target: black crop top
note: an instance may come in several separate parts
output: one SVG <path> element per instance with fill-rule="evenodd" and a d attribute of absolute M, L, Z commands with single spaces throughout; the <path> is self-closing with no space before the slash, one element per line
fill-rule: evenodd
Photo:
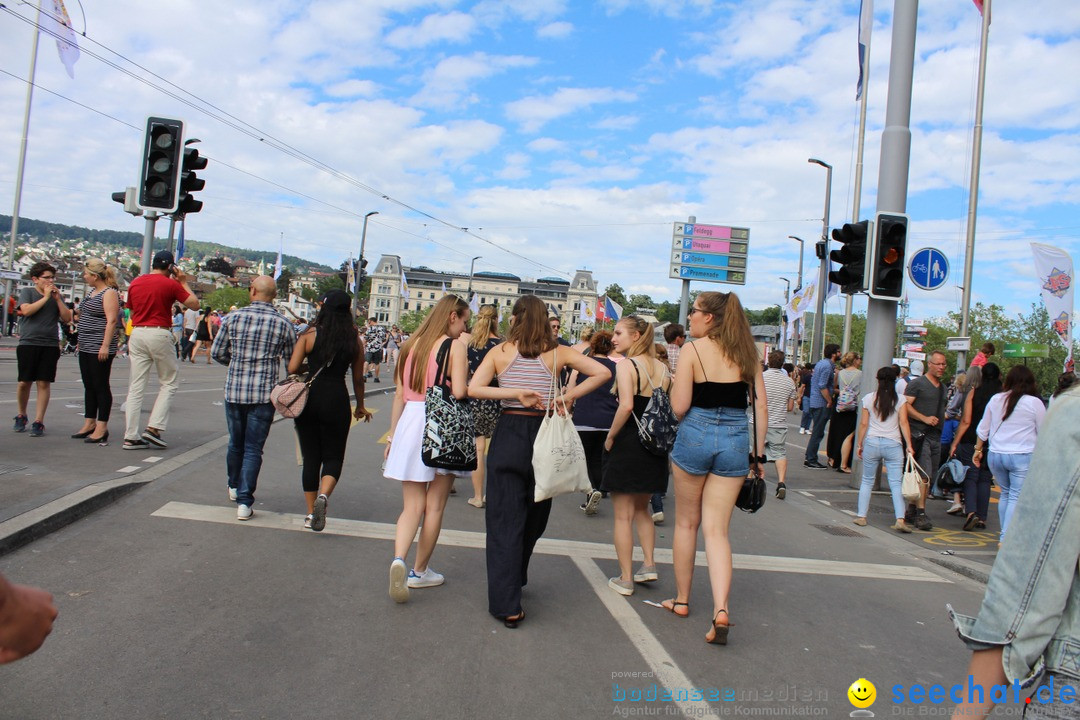
<path fill-rule="evenodd" d="M 707 380 L 707 374 L 705 382 L 693 382 L 691 406 L 709 409 L 724 407 L 745 410 L 748 406 L 748 398 L 749 386 L 745 381 L 723 382 L 712 382 Z M 703 376 L 705 374 L 704 367 L 702 363 Z"/>

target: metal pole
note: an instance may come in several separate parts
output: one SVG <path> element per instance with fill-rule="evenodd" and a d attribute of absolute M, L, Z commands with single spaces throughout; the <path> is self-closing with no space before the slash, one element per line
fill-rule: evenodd
<path fill-rule="evenodd" d="M 475 261 L 482 258 L 482 256 L 477 256 L 472 258 L 470 265 L 470 269 L 467 290 L 467 294 L 466 301 L 471 303 L 472 291 L 471 289 L 473 278 Z"/>
<path fill-rule="evenodd" d="M 972 161 L 967 225 L 960 336 L 967 337 L 970 314 L 971 292 L 975 239 L 976 218 L 981 158 L 983 103 L 984 99 L 988 37 L 991 9 L 991 0 L 984 0 L 976 107 L 973 136 Z M 966 351 L 958 351 L 957 368 L 963 368 L 966 364 Z"/>
<path fill-rule="evenodd" d="M 681 287 L 679 318 L 679 322 L 686 330 L 689 334 L 689 328 L 687 322 L 687 318 L 690 305 L 690 281 L 683 279 Z M 696 223 L 696 216 L 688 216 L 687 223 L 692 224 Z"/>
<path fill-rule="evenodd" d="M 870 66 L 870 39 L 869 34 L 866 39 L 865 54 L 863 61 L 863 83 L 860 104 L 859 125 L 854 185 L 854 192 L 852 218 L 853 223 L 859 222 L 861 209 L 861 197 L 867 104 Z M 848 295 L 845 304 L 845 315 L 842 349 L 845 354 L 850 350 L 853 295 Z"/>
<path fill-rule="evenodd" d="M 829 240 L 828 229 L 830 210 L 832 166 L 818 158 L 809 158 L 807 162 L 825 167 L 827 174 L 824 213 L 823 217 L 822 240 L 824 244 L 823 256 L 820 261 L 819 271 L 818 275 L 816 312 L 811 349 L 811 360 L 817 359 L 822 356 L 824 344 L 825 320 L 824 316 L 825 308 L 825 300 L 828 293 Z"/>
<path fill-rule="evenodd" d="M 778 338 L 784 334 L 783 327 L 785 325 L 784 320 L 784 310 L 788 305 L 790 301 L 791 280 L 785 277 L 780 277 L 780 279 L 786 283 L 785 292 L 785 302 L 781 310 L 779 321 L 780 336 Z M 790 343 L 790 338 L 788 338 L 781 349 L 785 352 L 785 358 L 788 354 L 788 347 Z"/>
<path fill-rule="evenodd" d="M 895 0 L 885 128 L 882 135 L 878 185 L 878 211 L 893 212 L 904 212 L 906 208 L 911 137 L 910 128 L 910 112 L 918 4 L 917 0 Z M 868 377 L 872 377 L 880 367 L 891 364 L 891 353 L 895 344 L 897 309 L 897 302 L 870 298 L 868 303 L 866 339 L 864 349 L 864 367 Z"/>
<path fill-rule="evenodd" d="M 795 323 L 794 352 L 797 364 L 801 364 L 802 330 L 804 326 L 802 318 L 798 318 Z M 795 293 L 801 291 L 803 286 L 803 270 L 804 240 L 795 236 L 787 236 L 791 239 L 798 241 L 800 245 L 800 249 L 797 284 L 795 289 Z"/>
<path fill-rule="evenodd" d="M 140 272 L 142 274 L 147 274 L 150 272 L 153 252 L 153 244 L 156 222 L 159 216 L 156 212 L 150 211 L 145 213 L 145 224 Z"/>
<path fill-rule="evenodd" d="M 170 253 L 174 253 L 174 233 L 177 220 L 175 215 L 170 215 L 169 218 L 168 241 L 167 246 Z"/>
<path fill-rule="evenodd" d="M 9 242 L 7 266 L 9 270 L 14 270 L 14 253 L 18 227 L 25 162 L 33 91 L 34 86 L 41 14 L 41 4 L 39 0 L 35 28 L 33 38 L 24 112 L 23 132 L 21 138 L 14 198 L 14 203 Z M 8 326 L 8 311 L 9 301 L 4 301 L 3 306 L 0 330 L 6 331 Z M 5 293 L 7 298 L 12 297 L 13 283 L 9 278 L 5 283 Z"/>
<path fill-rule="evenodd" d="M 359 295 L 362 289 L 359 275 L 363 270 L 363 264 L 366 240 L 366 231 L 368 223 L 368 219 L 372 216 L 380 213 L 377 211 L 372 211 L 365 214 L 363 220 L 362 233 L 359 258 L 357 272 L 357 289 L 353 296 L 352 310 L 353 316 L 355 319 L 359 305 Z"/>

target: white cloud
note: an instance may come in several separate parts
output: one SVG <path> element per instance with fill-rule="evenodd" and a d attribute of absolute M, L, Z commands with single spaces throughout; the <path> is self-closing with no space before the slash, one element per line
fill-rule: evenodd
<path fill-rule="evenodd" d="M 423 74 L 424 88 L 411 99 L 417 105 L 446 109 L 455 108 L 460 105 L 477 102 L 478 98 L 474 95 L 468 95 L 469 89 L 476 82 L 510 70 L 536 65 L 536 59 L 522 56 L 495 56 L 480 52 L 465 56 L 453 56 L 441 60 L 432 68 Z"/>
<path fill-rule="evenodd" d="M 561 88 L 549 96 L 532 96 L 508 103 L 506 107 L 506 116 L 519 123 L 525 132 L 534 132 L 550 121 L 596 105 L 614 102 L 631 102 L 637 98 L 633 93 L 607 88 Z"/>
<path fill-rule="evenodd" d="M 573 23 L 562 21 L 550 23 L 541 27 L 537 31 L 537 37 L 545 39 L 561 39 L 567 37 L 573 32 L 574 28 Z"/>
<path fill-rule="evenodd" d="M 528 143 L 526 147 L 531 150 L 537 152 L 555 152 L 564 151 L 567 147 L 567 143 L 551 138 L 546 137 L 544 138 L 539 138 Z"/>
<path fill-rule="evenodd" d="M 325 88 L 326 94 L 335 97 L 371 97 L 377 94 L 377 87 L 374 82 L 367 80 L 361 80 L 354 79 L 330 85 Z"/>
<path fill-rule="evenodd" d="M 384 40 L 388 46 L 403 49 L 425 47 L 432 44 L 441 42 L 460 43 L 467 41 L 476 29 L 476 21 L 472 16 L 459 12 L 452 12 L 445 14 L 435 14 L 427 16 L 416 26 L 397 28 L 387 34 Z"/>

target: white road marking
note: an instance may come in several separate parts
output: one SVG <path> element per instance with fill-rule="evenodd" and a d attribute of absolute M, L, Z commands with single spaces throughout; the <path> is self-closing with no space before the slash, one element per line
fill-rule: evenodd
<path fill-rule="evenodd" d="M 142 468 L 139 466 L 126 466 L 117 470 L 118 473 L 129 473 L 134 472 Z"/>
<path fill-rule="evenodd" d="M 164 458 L 157 456 L 152 456 L 150 457 L 144 458 L 143 462 L 148 463 L 154 463 L 158 462 Z"/>
<path fill-rule="evenodd" d="M 946 583 L 950 581 L 919 567 L 789 557 L 733 554 L 734 569 L 858 578 Z M 239 524 L 232 506 L 212 506 L 172 501 L 152 513 L 156 517 L 200 521 L 251 527 L 311 532 L 303 528 L 303 515 L 287 514 L 256 509 L 255 516 L 250 520 Z M 535 553 L 558 556 L 613 560 L 618 559 L 611 544 L 548 538 L 541 538 L 535 549 Z M 395 525 L 330 517 L 323 533 L 379 540 L 394 540 Z M 483 549 L 486 545 L 486 535 L 482 533 L 444 528 L 440 534 L 439 545 Z M 656 548 L 655 559 L 657 563 L 672 564 L 671 549 Z M 707 567 L 705 552 L 697 552 L 696 566 Z M 635 549 L 635 560 L 643 560 L 639 549 Z"/>
<path fill-rule="evenodd" d="M 674 659 L 631 607 L 627 600 L 613 592 L 608 586 L 608 580 L 594 561 L 576 555 L 572 559 L 596 594 L 649 666 L 655 680 L 673 693 L 677 690 L 688 690 L 695 686 L 678 666 Z M 713 714 L 714 709 L 705 701 L 674 701 L 685 717 L 702 717 Z"/>

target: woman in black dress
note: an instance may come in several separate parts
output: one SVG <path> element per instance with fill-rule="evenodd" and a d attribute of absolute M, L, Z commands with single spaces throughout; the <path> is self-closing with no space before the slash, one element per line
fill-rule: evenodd
<path fill-rule="evenodd" d="M 477 454 L 477 469 L 472 472 L 473 497 L 466 501 L 475 508 L 483 508 L 485 504 L 483 489 L 486 469 L 486 455 L 487 443 L 492 434 L 500 412 L 499 403 L 495 400 L 477 400 L 473 406 L 475 425 L 475 438 Z M 497 333 L 499 320 L 497 308 L 493 305 L 483 305 L 478 310 L 471 333 L 468 339 L 467 353 L 470 377 L 478 368 L 489 350 L 502 342 Z"/>
<path fill-rule="evenodd" d="M 211 321 L 210 317 L 212 312 L 212 308 L 208 306 L 204 309 L 203 314 L 198 323 L 196 331 L 196 341 L 191 352 L 190 359 L 192 363 L 195 363 L 195 357 L 201 347 L 205 347 L 207 354 L 207 364 L 212 364 L 210 352 L 216 332 L 216 327 Z"/>
<path fill-rule="evenodd" d="M 328 293 L 316 318 L 309 329 L 299 336 L 288 366 L 289 374 L 300 373 L 307 359 L 308 378 L 314 376 L 304 409 L 294 421 L 303 459 L 302 484 L 308 512 L 304 526 L 320 532 L 325 526 L 328 499 L 341 475 L 348 435 L 351 425 L 348 391 L 344 381 L 345 372 L 351 368 L 356 408 L 351 414 L 355 419 L 370 422 L 371 414 L 364 406 L 363 344 L 350 313 L 350 297 L 343 291 L 335 290 Z"/>
<path fill-rule="evenodd" d="M 612 340 L 615 350 L 624 355 L 626 360 L 616 365 L 616 385 L 619 403 L 604 446 L 608 453 L 604 465 L 601 489 L 612 497 L 614 516 L 614 542 L 620 566 L 620 576 L 609 579 L 609 587 L 623 595 L 633 595 L 635 582 L 644 583 L 657 581 L 658 576 L 654 560 L 655 532 L 649 502 L 653 494 L 666 492 L 668 475 L 668 455 L 654 455 L 644 448 L 637 436 L 637 424 L 630 415 L 640 416 L 645 409 L 655 388 L 670 389 L 671 380 L 666 364 L 656 359 L 652 325 L 636 316 L 626 316 L 616 324 Z M 637 573 L 632 572 L 633 550 L 633 531 L 636 526 L 645 561 Z"/>

